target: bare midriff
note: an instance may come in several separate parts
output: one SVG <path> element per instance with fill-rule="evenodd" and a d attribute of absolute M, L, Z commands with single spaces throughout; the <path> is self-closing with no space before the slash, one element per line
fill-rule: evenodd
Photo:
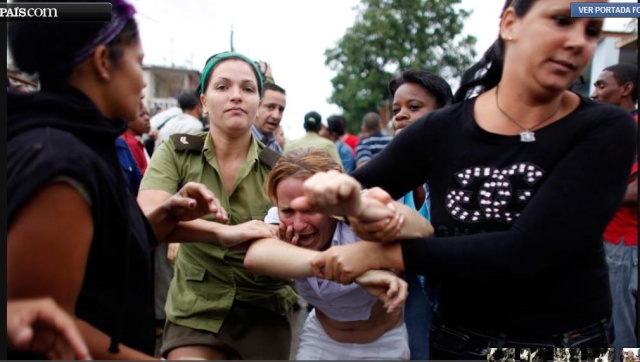
<path fill-rule="evenodd" d="M 370 343 L 378 339 L 385 333 L 399 326 L 403 323 L 403 313 L 402 308 L 391 313 L 386 312 L 381 301 L 377 301 L 372 308 L 369 320 L 353 321 L 337 321 L 330 318 L 316 308 L 316 314 L 320 323 L 329 337 L 338 342 L 345 343 L 354 343 L 363 344 Z"/>

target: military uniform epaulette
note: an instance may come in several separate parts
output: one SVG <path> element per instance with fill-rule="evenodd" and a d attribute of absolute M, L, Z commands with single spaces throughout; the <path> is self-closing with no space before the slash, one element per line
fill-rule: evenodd
<path fill-rule="evenodd" d="M 175 134 L 170 136 L 175 146 L 175 151 L 184 151 L 201 152 L 204 146 L 204 139 L 198 136 L 186 134 Z M 277 152 L 269 148 L 264 148 L 259 155 L 259 161 L 270 168 L 274 167 L 280 156 Z"/>
<path fill-rule="evenodd" d="M 280 154 L 273 150 L 267 147 L 261 151 L 261 152 L 259 156 L 259 161 L 270 168 L 273 168 L 280 157 Z"/>
<path fill-rule="evenodd" d="M 174 143 L 176 151 L 190 151 L 199 152 L 203 150 L 204 144 L 204 139 L 200 137 L 194 135 L 186 134 L 175 134 L 170 136 Z"/>

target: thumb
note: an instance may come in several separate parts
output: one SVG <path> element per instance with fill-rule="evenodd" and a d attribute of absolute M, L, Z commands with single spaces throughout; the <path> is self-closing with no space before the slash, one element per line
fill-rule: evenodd
<path fill-rule="evenodd" d="M 191 209 L 196 206 L 196 202 L 194 199 L 187 197 L 172 197 L 168 203 L 169 212 L 174 216 L 178 215 L 182 215 L 185 213 L 185 209 Z"/>
<path fill-rule="evenodd" d="M 313 275 L 318 278 L 324 278 L 324 268 L 326 264 L 326 259 L 325 255 L 322 253 L 312 259 L 310 263 Z"/>

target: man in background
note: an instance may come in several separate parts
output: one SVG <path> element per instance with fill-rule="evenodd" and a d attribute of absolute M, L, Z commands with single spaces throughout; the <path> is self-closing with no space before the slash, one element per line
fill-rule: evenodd
<path fill-rule="evenodd" d="M 353 150 L 345 143 L 342 141 L 342 137 L 345 133 L 344 124 L 344 117 L 337 115 L 333 115 L 328 118 L 326 131 L 327 133 L 325 137 L 334 142 L 337 148 L 345 173 L 352 173 L 355 169 L 355 158 L 353 154 Z"/>
<path fill-rule="evenodd" d="M 380 115 L 374 112 L 368 112 L 363 118 L 361 129 L 362 137 L 356 148 L 356 169 L 364 165 L 383 149 L 391 140 L 393 136 L 387 136 L 381 133 L 382 126 Z"/>
<path fill-rule="evenodd" d="M 282 154 L 283 150 L 279 143 L 277 142 L 275 132 L 278 128 L 281 122 L 286 105 L 286 91 L 281 87 L 273 83 L 265 83 L 262 97 L 258 111 L 257 117 L 252 128 L 252 132 L 256 138 L 269 148 L 275 151 L 279 154 Z"/>
<path fill-rule="evenodd" d="M 322 117 L 318 112 L 310 111 L 304 117 L 304 129 L 306 130 L 306 134 L 302 138 L 288 142 L 285 146 L 285 152 L 289 150 L 301 147 L 322 149 L 328 152 L 337 163 L 342 163 L 335 144 L 331 141 L 319 135 L 319 133 L 322 127 Z"/>
<path fill-rule="evenodd" d="M 177 99 L 182 112 L 168 118 L 157 128 L 159 132 L 155 144 L 155 149 L 157 149 L 161 143 L 172 135 L 181 133 L 188 134 L 195 134 L 203 132 L 203 124 L 201 120 L 203 112 L 199 97 L 194 89 L 189 89 L 181 92 Z"/>
<path fill-rule="evenodd" d="M 604 243 L 607 261 L 609 265 L 609 274 L 613 305 L 612 310 L 612 319 L 614 327 L 615 337 L 614 343 L 615 355 L 620 355 L 622 348 L 638 347 L 637 320 L 637 248 L 638 218 L 637 179 L 638 165 L 637 156 L 633 165 L 627 190 L 622 204 L 606 228 L 604 234 Z M 638 95 L 638 81 L 637 66 L 633 64 L 617 64 L 605 68 L 597 78 L 594 84 L 595 88 L 591 95 L 593 99 L 600 102 L 619 106 L 631 113 L 637 123 L 638 118 L 636 106 Z"/>

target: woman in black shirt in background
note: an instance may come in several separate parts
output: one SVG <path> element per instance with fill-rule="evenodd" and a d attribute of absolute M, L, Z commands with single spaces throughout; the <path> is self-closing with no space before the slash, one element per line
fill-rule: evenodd
<path fill-rule="evenodd" d="M 480 61 L 464 74 L 454 105 L 417 120 L 391 142 L 383 152 L 350 177 L 329 172 L 312 177 L 305 183 L 306 196 L 291 204 L 297 209 L 313 208 L 327 213 L 347 215 L 364 241 L 327 250 L 312 262 L 316 276 L 347 283 L 368 269 L 394 268 L 419 273 L 430 273 L 443 279 L 431 333 L 431 359 L 484 359 L 489 348 L 516 347 L 606 347 L 611 345 L 611 299 L 601 238 L 603 230 L 623 198 L 635 148 L 635 126 L 630 116 L 620 109 L 600 104 L 567 90 L 590 61 L 601 33 L 603 19 L 571 18 L 570 0 L 507 0 L 501 17 L 499 38 Z M 388 221 L 364 222 L 373 207 L 361 208 L 361 197 L 377 198 L 381 207 L 428 180 L 432 196 L 432 223 L 436 234 L 432 238 L 385 243 L 390 238 L 378 227 Z M 360 195 L 361 187 L 373 189 Z"/>

